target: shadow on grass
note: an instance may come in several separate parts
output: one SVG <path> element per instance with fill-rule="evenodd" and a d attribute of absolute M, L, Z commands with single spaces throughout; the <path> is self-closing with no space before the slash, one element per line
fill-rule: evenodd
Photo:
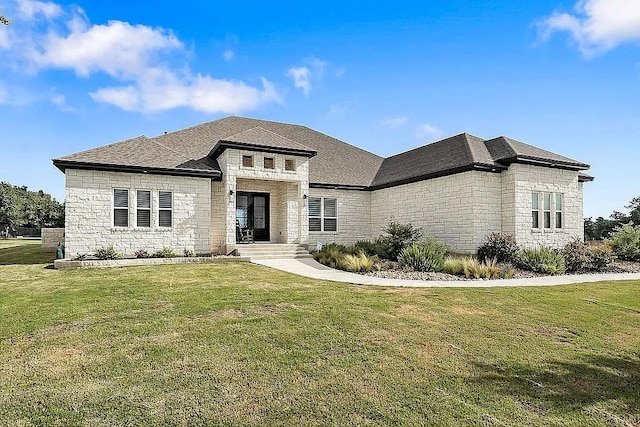
<path fill-rule="evenodd" d="M 4 248 L 0 248 L 0 265 L 22 265 L 45 264 L 51 264 L 55 257 L 55 251 L 46 251 L 41 248 L 40 245 L 28 244 L 27 245 L 15 246 Z"/>
<path fill-rule="evenodd" d="M 579 412 L 588 407 L 596 406 L 604 417 L 614 415 L 635 425 L 640 421 L 640 359 L 632 359 L 604 356 L 590 357 L 582 363 L 552 362 L 544 367 L 534 368 L 525 365 L 515 364 L 498 367 L 480 363 L 475 363 L 480 372 L 474 381 L 482 387 L 490 386 L 497 392 L 518 400 L 522 400 L 559 412 Z"/>

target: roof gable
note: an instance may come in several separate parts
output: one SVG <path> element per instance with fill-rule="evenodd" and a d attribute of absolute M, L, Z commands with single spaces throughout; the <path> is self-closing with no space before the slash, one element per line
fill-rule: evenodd
<path fill-rule="evenodd" d="M 587 169 L 590 167 L 582 162 L 524 143 L 507 137 L 501 136 L 484 142 L 495 161 L 507 164 L 518 161 L 524 161 L 528 160 L 546 163 L 550 165 L 562 165 L 572 167 L 579 169 Z"/>
<path fill-rule="evenodd" d="M 288 153 L 310 157 L 314 156 L 318 153 L 312 149 L 259 126 L 257 126 L 247 130 L 224 138 L 218 141 L 209 155 L 212 158 L 217 158 L 218 155 L 227 148 L 236 148 L 281 153 Z"/>

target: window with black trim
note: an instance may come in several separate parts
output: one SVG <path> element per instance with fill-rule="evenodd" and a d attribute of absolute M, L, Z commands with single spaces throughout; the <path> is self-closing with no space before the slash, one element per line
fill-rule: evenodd
<path fill-rule="evenodd" d="M 158 223 L 159 227 L 169 228 L 172 227 L 173 221 L 173 193 L 169 191 L 158 191 Z"/>
<path fill-rule="evenodd" d="M 242 166 L 245 167 L 253 167 L 253 156 L 249 155 L 243 155 L 242 158 Z"/>
<path fill-rule="evenodd" d="M 532 228 L 537 229 L 562 229 L 564 220 L 563 215 L 564 196 L 563 193 L 541 192 L 532 192 Z"/>
<path fill-rule="evenodd" d="M 274 169 L 275 167 L 275 162 L 273 157 L 264 157 L 264 169 Z"/>
<path fill-rule="evenodd" d="M 116 227 L 129 227 L 129 191 L 126 189 L 113 189 L 113 225 Z"/>
<path fill-rule="evenodd" d="M 147 190 L 137 190 L 136 195 L 136 223 L 137 227 L 144 227 L 148 228 L 151 227 L 151 191 Z"/>
<path fill-rule="evenodd" d="M 321 198 L 309 197 L 308 202 L 309 231 L 322 232 L 337 232 L 337 198 Z"/>

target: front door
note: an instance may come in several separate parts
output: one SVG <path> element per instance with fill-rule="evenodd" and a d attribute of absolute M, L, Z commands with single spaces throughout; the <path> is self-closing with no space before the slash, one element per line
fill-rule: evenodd
<path fill-rule="evenodd" d="M 236 198 L 236 218 L 238 223 L 241 228 L 248 228 L 254 230 L 254 241 L 270 241 L 269 230 L 270 221 L 269 214 L 269 193 L 255 193 L 238 191 Z"/>

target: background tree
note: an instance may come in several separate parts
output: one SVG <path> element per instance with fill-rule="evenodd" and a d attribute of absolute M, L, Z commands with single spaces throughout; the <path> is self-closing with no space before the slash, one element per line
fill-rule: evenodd
<path fill-rule="evenodd" d="M 42 191 L 29 191 L 26 186 L 14 186 L 5 182 L 0 182 L 0 229 L 3 230 L 8 226 L 11 231 L 15 231 L 19 227 L 41 228 L 44 227 L 64 227 L 64 206 L 51 197 L 52 196 Z"/>
<path fill-rule="evenodd" d="M 9 25 L 10 23 L 9 19 L 8 19 L 3 15 L 0 12 L 0 24 Z"/>
<path fill-rule="evenodd" d="M 625 208 L 629 210 L 628 214 L 614 210 L 609 220 L 599 216 L 595 221 L 591 217 L 585 218 L 584 222 L 585 240 L 603 240 L 609 237 L 609 236 L 614 229 L 622 225 L 627 224 L 638 226 L 640 225 L 640 196 L 633 198 Z"/>

